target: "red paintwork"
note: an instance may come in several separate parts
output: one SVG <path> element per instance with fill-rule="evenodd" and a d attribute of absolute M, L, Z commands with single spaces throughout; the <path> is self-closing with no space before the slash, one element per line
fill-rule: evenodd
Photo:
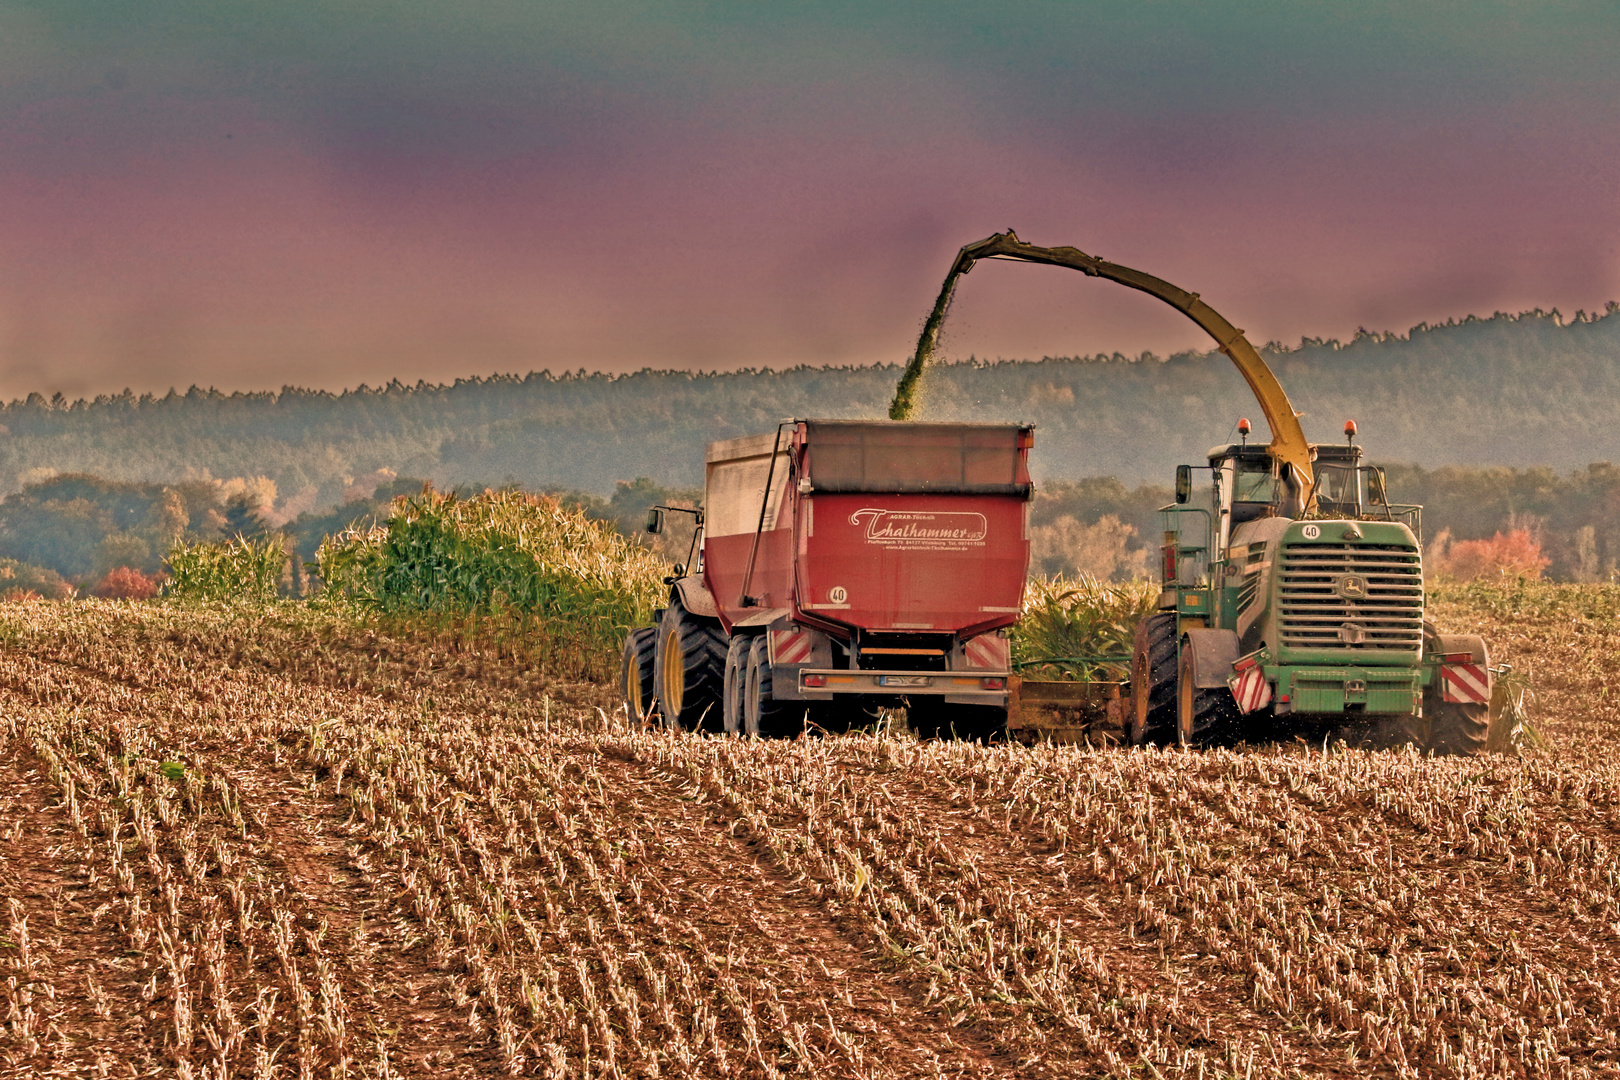
<path fill-rule="evenodd" d="M 1024 533 L 1025 500 L 1017 496 L 820 494 L 802 500 L 796 522 L 799 551 L 795 613 L 864 629 L 978 633 L 1015 622 L 1029 563 L 1029 545 Z M 845 608 L 834 607 L 840 588 Z"/>
<path fill-rule="evenodd" d="M 750 613 L 737 608 L 753 535 L 750 534 L 704 538 L 704 561 L 705 583 L 716 600 L 722 621 L 729 633 L 733 621 Z M 792 601 L 791 574 L 791 546 L 788 519 L 784 514 L 782 528 L 762 533 L 749 592 L 768 608 L 789 607 Z"/>
<path fill-rule="evenodd" d="M 1025 526 L 1027 500 L 1022 495 L 933 493 L 886 494 L 815 492 L 801 495 L 796 484 L 805 459 L 807 428 L 800 424 L 793 436 L 793 467 L 776 473 L 773 486 L 784 492 L 777 528 L 761 534 L 748 590 L 760 604 L 745 611 L 738 604 L 753 533 L 705 538 L 704 576 L 728 632 L 735 620 L 764 608 L 788 608 L 795 620 L 848 637 L 840 629 L 952 634 L 967 637 L 1015 623 L 1031 556 Z M 1027 483 L 1028 435 L 1018 447 L 1017 480 Z"/>

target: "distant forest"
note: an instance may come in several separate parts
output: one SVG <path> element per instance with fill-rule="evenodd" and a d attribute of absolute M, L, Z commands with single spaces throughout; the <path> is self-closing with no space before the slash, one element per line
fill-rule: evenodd
<path fill-rule="evenodd" d="M 36 395 L 0 406 L 0 489 L 12 493 L 0 511 L 0 556 L 50 566 L 47 551 L 68 536 L 119 536 L 61 571 L 80 581 L 126 553 L 151 565 L 169 536 L 213 534 L 246 516 L 294 530 L 303 549 L 352 510 L 373 511 L 379 499 L 429 480 L 440 487 L 508 485 L 565 493 L 629 524 L 643 492 L 697 487 L 707 441 L 767 430 L 786 416 L 875 417 L 883 415 L 901 367 L 802 368 L 706 374 L 647 370 L 627 375 L 533 373 L 351 390 L 224 394 L 211 390 L 73 401 Z M 1471 540 L 1516 526 L 1538 532 L 1557 576 L 1604 576 L 1620 562 L 1620 472 L 1620 359 L 1620 303 L 1599 315 L 1535 311 L 1414 327 L 1406 335 L 1360 332 L 1347 342 L 1307 339 L 1292 349 L 1273 342 L 1261 349 L 1300 410 L 1309 438 L 1337 442 L 1345 418 L 1356 418 L 1370 459 L 1389 464 L 1392 499 L 1426 503 L 1425 531 Z M 1257 405 L 1230 362 L 1216 352 L 1160 357 L 1151 354 L 943 364 L 925 378 L 920 419 L 1035 422 L 1034 470 L 1044 489 L 1037 522 L 1053 526 L 1048 565 L 1058 567 L 1077 546 L 1121 552 L 1118 573 L 1133 570 L 1157 531 L 1153 513 L 1178 462 L 1198 463 L 1211 445 L 1234 439 L 1236 418 L 1249 415 L 1265 438 Z M 44 515 L 59 520 L 55 536 L 23 543 L 16 529 Z M 1083 533 L 1100 525 L 1119 535 Z"/>

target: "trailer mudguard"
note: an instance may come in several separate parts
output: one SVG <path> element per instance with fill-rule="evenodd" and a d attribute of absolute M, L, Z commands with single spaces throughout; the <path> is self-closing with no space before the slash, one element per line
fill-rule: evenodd
<path fill-rule="evenodd" d="M 1202 628 L 1186 630 L 1181 648 L 1191 654 L 1194 677 L 1194 686 L 1201 689 L 1226 688 L 1233 672 L 1235 663 L 1239 656 L 1239 638 L 1232 630 Z"/>
<path fill-rule="evenodd" d="M 679 578 L 674 584 L 674 590 L 678 595 L 681 602 L 688 612 L 701 617 L 718 618 L 719 612 L 715 600 L 700 578 L 694 575 Z"/>

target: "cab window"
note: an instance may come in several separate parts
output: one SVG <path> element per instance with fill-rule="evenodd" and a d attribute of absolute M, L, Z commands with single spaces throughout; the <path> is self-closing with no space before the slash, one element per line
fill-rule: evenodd
<path fill-rule="evenodd" d="M 1234 500 L 1238 502 L 1254 502 L 1270 504 L 1275 501 L 1277 481 L 1270 471 L 1252 471 L 1239 469 L 1235 477 Z"/>

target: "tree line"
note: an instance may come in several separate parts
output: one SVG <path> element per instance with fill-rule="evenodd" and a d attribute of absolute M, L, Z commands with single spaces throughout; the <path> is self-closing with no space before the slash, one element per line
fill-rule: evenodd
<path fill-rule="evenodd" d="M 303 569 L 325 537 L 387 519 L 393 499 L 421 491 L 426 479 L 391 477 L 337 507 L 308 511 L 278 525 L 264 520 L 251 491 L 236 491 L 225 481 L 191 480 L 169 484 L 124 482 L 80 474 L 38 480 L 0 502 L 0 597 L 14 590 L 55 597 L 93 589 L 120 570 L 158 577 L 166 554 L 178 544 L 231 538 L 276 536 L 297 560 L 289 580 L 301 584 Z M 1448 548 L 1492 566 L 1491 543 L 1522 556 L 1501 565 L 1531 568 L 1557 580 L 1611 581 L 1620 565 L 1620 466 L 1599 463 L 1560 474 L 1549 468 L 1386 466 L 1391 501 L 1422 503 L 1424 539 L 1432 563 L 1445 567 Z M 1129 485 L 1112 476 L 1040 482 L 1031 511 L 1032 572 L 1043 575 L 1085 573 L 1115 580 L 1154 576 L 1162 526 L 1158 511 L 1172 500 L 1172 488 L 1158 484 Z M 687 560 L 692 532 L 688 517 L 671 514 L 669 531 L 654 538 L 642 532 L 646 509 L 653 504 L 698 506 L 702 489 L 667 486 L 645 477 L 618 483 L 609 498 L 568 488 L 546 492 L 654 548 L 670 564 Z M 1457 546 L 1476 541 L 1487 546 L 1478 550 Z M 461 495 L 483 488 L 464 486 Z"/>
<path fill-rule="evenodd" d="M 244 477 L 272 496 L 261 508 L 278 523 L 359 497 L 390 476 L 420 477 L 439 486 L 516 484 L 530 490 L 571 489 L 611 499 L 617 484 L 643 477 L 670 488 L 698 486 L 706 442 L 771 429 L 781 416 L 882 417 L 901 367 L 897 365 L 701 373 L 647 370 L 625 375 L 538 372 L 328 392 L 288 387 L 276 392 L 226 394 L 198 388 L 162 396 L 121 394 L 74 401 L 35 394 L 0 406 L 0 489 L 13 492 L 54 474 L 88 474 L 108 481 L 150 483 Z M 1370 457 L 1435 470 L 1447 466 L 1548 467 L 1561 476 L 1597 461 L 1620 461 L 1620 319 L 1614 304 L 1597 316 L 1535 311 L 1414 327 L 1405 334 L 1360 332 L 1348 341 L 1306 339 L 1291 348 L 1272 342 L 1261 350 L 1287 388 L 1311 438 L 1335 442 L 1346 417 L 1358 420 Z M 1229 362 L 1216 352 L 1189 352 L 1168 357 L 1111 355 L 942 364 L 924 376 L 919 419 L 1033 422 L 1038 427 L 1033 463 L 1038 480 L 1113 475 L 1129 485 L 1167 482 L 1176 464 L 1201 461 L 1208 446 L 1229 440 L 1240 415 L 1260 420 L 1253 398 Z"/>

